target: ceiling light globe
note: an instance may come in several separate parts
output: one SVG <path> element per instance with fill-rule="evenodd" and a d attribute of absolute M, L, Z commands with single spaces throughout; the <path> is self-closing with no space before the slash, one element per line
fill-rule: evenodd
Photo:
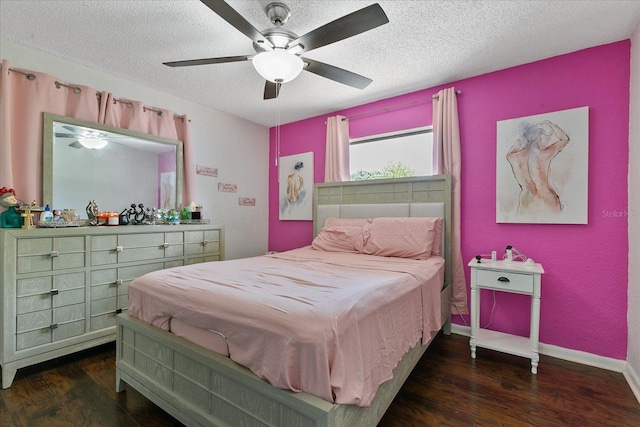
<path fill-rule="evenodd" d="M 108 140 L 99 138 L 91 137 L 79 137 L 78 142 L 85 147 L 91 149 L 100 149 L 104 148 L 108 144 Z"/>
<path fill-rule="evenodd" d="M 280 49 L 277 49 L 272 51 L 262 52 L 253 57 L 253 66 L 260 75 L 267 80 L 276 83 L 285 83 L 294 79 L 299 75 L 303 68 L 304 64 L 301 58 L 297 56 Z"/>

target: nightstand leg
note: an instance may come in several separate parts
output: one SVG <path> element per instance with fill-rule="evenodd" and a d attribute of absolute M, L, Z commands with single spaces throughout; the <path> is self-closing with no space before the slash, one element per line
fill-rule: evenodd
<path fill-rule="evenodd" d="M 479 293 L 476 287 L 472 285 L 471 290 L 471 317 L 470 321 L 471 325 L 471 333 L 470 342 L 471 356 L 474 360 L 476 357 L 476 346 L 475 339 L 479 325 Z"/>
<path fill-rule="evenodd" d="M 538 350 L 539 344 L 539 331 L 540 309 L 540 285 L 539 280 L 534 286 L 534 293 L 532 297 L 531 316 L 530 325 L 531 329 L 530 333 L 531 347 L 532 352 L 531 361 L 531 371 L 533 374 L 537 374 L 537 370 L 539 359 L 539 354 Z"/>

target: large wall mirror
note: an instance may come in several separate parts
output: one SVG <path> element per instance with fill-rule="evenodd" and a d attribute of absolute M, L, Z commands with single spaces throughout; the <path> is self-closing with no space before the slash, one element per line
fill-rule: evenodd
<path fill-rule="evenodd" d="M 80 218 L 87 218 L 86 207 L 90 200 L 95 200 L 100 210 L 120 212 L 134 203 L 162 209 L 176 208 L 182 201 L 182 183 L 183 145 L 180 141 L 48 113 L 43 113 L 43 202 L 53 209 L 75 209 Z"/>

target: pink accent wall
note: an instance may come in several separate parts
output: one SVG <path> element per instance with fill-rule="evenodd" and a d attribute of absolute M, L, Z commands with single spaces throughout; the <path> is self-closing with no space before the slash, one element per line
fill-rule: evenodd
<path fill-rule="evenodd" d="M 496 250 L 501 253 L 508 244 L 544 265 L 546 272 L 542 279 L 540 342 L 625 361 L 627 354 L 627 326 L 628 246 L 627 223 L 628 196 L 630 41 L 625 40 L 487 74 L 330 114 L 352 115 L 416 101 L 428 101 L 385 113 L 350 120 L 350 137 L 356 137 L 431 124 L 432 108 L 430 97 L 440 89 L 453 86 L 463 92 L 458 97 L 462 152 L 462 253 L 465 260 Z M 589 106 L 589 223 L 585 225 L 499 224 L 495 221 L 496 171 L 496 121 L 574 108 Z M 275 146 L 275 129 L 271 129 L 270 148 L 269 249 L 279 251 L 310 244 L 312 237 L 312 223 L 308 221 L 279 221 L 277 170 L 274 166 Z M 287 155 L 313 151 L 315 158 L 315 182 L 323 182 L 325 150 L 325 115 L 281 126 L 280 155 Z M 491 329 L 528 336 L 530 300 L 527 296 L 498 293 Z M 490 291 L 482 294 L 481 326 L 488 323 L 493 300 Z M 453 316 L 454 323 L 468 324 L 468 317 Z"/>

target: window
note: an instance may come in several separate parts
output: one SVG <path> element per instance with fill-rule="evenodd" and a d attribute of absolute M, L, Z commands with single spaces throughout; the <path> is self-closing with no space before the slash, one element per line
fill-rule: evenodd
<path fill-rule="evenodd" d="M 374 135 L 350 140 L 350 168 L 351 180 L 359 180 L 393 178 L 428 175 L 432 175 L 432 127 L 428 126 L 389 133 Z"/>

